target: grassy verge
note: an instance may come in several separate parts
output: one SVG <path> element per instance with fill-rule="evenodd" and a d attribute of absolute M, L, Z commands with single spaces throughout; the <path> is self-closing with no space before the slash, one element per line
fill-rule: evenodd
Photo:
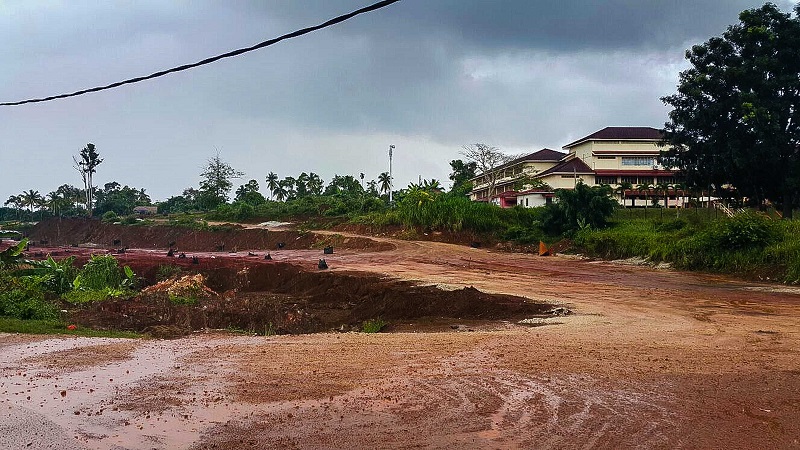
<path fill-rule="evenodd" d="M 95 330 L 78 326 L 74 330 L 67 329 L 69 325 L 57 320 L 25 320 L 7 317 L 0 317 L 0 332 L 11 333 L 36 334 L 53 334 L 94 337 L 129 338 L 140 338 L 143 336 L 137 333 L 122 331 L 113 331 Z"/>
<path fill-rule="evenodd" d="M 741 214 L 731 218 L 689 213 L 677 218 L 673 217 L 662 219 L 651 211 L 651 218 L 627 218 L 618 216 L 609 228 L 597 230 L 591 229 L 581 230 L 575 237 L 575 242 L 579 249 L 587 254 L 608 259 L 643 257 L 653 262 L 669 262 L 679 269 L 731 273 L 753 278 L 758 277 L 789 283 L 800 283 L 800 222 L 791 220 L 775 220 L 761 214 L 749 213 Z"/>

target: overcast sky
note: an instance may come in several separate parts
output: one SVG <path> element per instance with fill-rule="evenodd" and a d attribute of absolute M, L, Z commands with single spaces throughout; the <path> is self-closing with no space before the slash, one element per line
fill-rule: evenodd
<path fill-rule="evenodd" d="M 0 201 L 31 188 L 46 194 L 62 184 L 83 184 L 70 159 L 91 141 L 104 159 L 95 176 L 97 186 L 112 181 L 146 190 L 154 200 L 163 200 L 199 183 L 200 168 L 215 154 L 246 174 L 236 185 L 256 178 L 267 196 L 264 179 L 270 170 L 282 177 L 315 171 L 327 182 L 332 176 L 365 173 L 367 181 L 388 170 L 388 145 L 395 145 L 393 168 L 397 188 L 421 177 L 437 179 L 448 187 L 449 161 L 458 158 L 462 145 L 478 142 L 491 144 L 513 155 L 547 147 L 555 149 L 606 126 L 663 126 L 668 111 L 658 98 L 674 92 L 685 49 L 723 32 L 742 10 L 764 4 L 751 0 L 404 0 L 394 5 L 296 39 L 188 71 L 108 91 L 45 103 L 0 108 Z M 0 2 L 0 101 L 12 101 L 73 91 L 146 74 L 266 40 L 368 5 L 372 0 L 136 1 L 11 0 Z M 778 1 L 779 6 L 788 12 L 794 2 Z"/>

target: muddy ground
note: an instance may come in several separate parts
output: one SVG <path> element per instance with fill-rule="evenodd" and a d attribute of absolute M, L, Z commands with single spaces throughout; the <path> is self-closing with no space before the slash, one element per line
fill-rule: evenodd
<path fill-rule="evenodd" d="M 344 248 L 327 257 L 330 276 L 369 273 L 363 279 L 405 281 L 452 290 L 473 286 L 480 291 L 526 298 L 531 302 L 567 306 L 575 315 L 537 319 L 525 327 L 513 321 L 447 318 L 429 328 L 423 319 L 397 323 L 397 332 L 376 334 L 329 332 L 303 335 L 247 336 L 202 332 L 171 340 L 128 340 L 0 335 L 1 445 L 16 437 L 38 449 L 59 441 L 88 448 L 421 448 L 800 448 L 800 288 L 743 282 L 721 277 L 570 258 L 504 253 L 434 242 L 412 242 L 378 238 L 382 251 Z M 276 261 L 316 274 L 319 247 L 269 251 Z M 236 254 L 204 253 L 205 260 L 256 258 L 241 250 Z M 161 249 L 148 251 L 158 258 L 168 258 Z"/>

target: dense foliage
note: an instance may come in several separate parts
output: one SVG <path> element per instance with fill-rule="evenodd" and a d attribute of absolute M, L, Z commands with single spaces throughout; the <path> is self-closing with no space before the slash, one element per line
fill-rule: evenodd
<path fill-rule="evenodd" d="M 19 244 L 0 253 L 0 317 L 27 320 L 58 320 L 62 302 L 83 303 L 129 294 L 136 285 L 136 276 L 128 266 L 120 268 L 116 259 L 110 255 L 94 256 L 80 269 L 73 267 L 75 257 L 70 257 L 58 261 L 50 257 L 42 261 L 29 261 L 21 259 L 21 251 L 27 242 L 23 239 Z"/>
<path fill-rule="evenodd" d="M 800 188 L 800 16 L 800 5 L 795 7 L 796 15 L 784 14 L 774 4 L 768 3 L 760 8 L 741 12 L 739 23 L 729 27 L 725 33 L 689 50 L 686 55 L 692 67 L 681 73 L 677 93 L 661 99 L 673 109 L 665 126 L 665 139 L 672 147 L 661 156 L 667 166 L 678 167 L 691 187 L 719 189 L 724 186 L 735 188 L 738 197 L 747 197 L 758 206 L 769 200 L 782 206 L 784 217 L 791 217 L 793 207 L 799 200 L 797 193 Z"/>
<path fill-rule="evenodd" d="M 753 275 L 794 283 L 800 282 L 800 226 L 797 222 L 774 220 L 763 214 L 742 213 L 732 217 L 706 217 L 688 212 L 679 218 L 662 219 L 654 217 L 648 219 L 619 217 L 613 221 L 611 227 L 600 230 L 585 229 L 576 234 L 576 244 L 586 253 L 606 258 L 644 257 L 653 262 L 668 262 L 681 269 L 702 270 Z"/>

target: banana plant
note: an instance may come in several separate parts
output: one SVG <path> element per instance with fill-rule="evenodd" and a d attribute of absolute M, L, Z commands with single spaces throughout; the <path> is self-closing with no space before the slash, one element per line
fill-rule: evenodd
<path fill-rule="evenodd" d="M 4 268 L 15 267 L 23 262 L 22 255 L 26 248 L 29 240 L 27 238 L 23 238 L 17 245 L 0 252 L 0 268 Z"/>

